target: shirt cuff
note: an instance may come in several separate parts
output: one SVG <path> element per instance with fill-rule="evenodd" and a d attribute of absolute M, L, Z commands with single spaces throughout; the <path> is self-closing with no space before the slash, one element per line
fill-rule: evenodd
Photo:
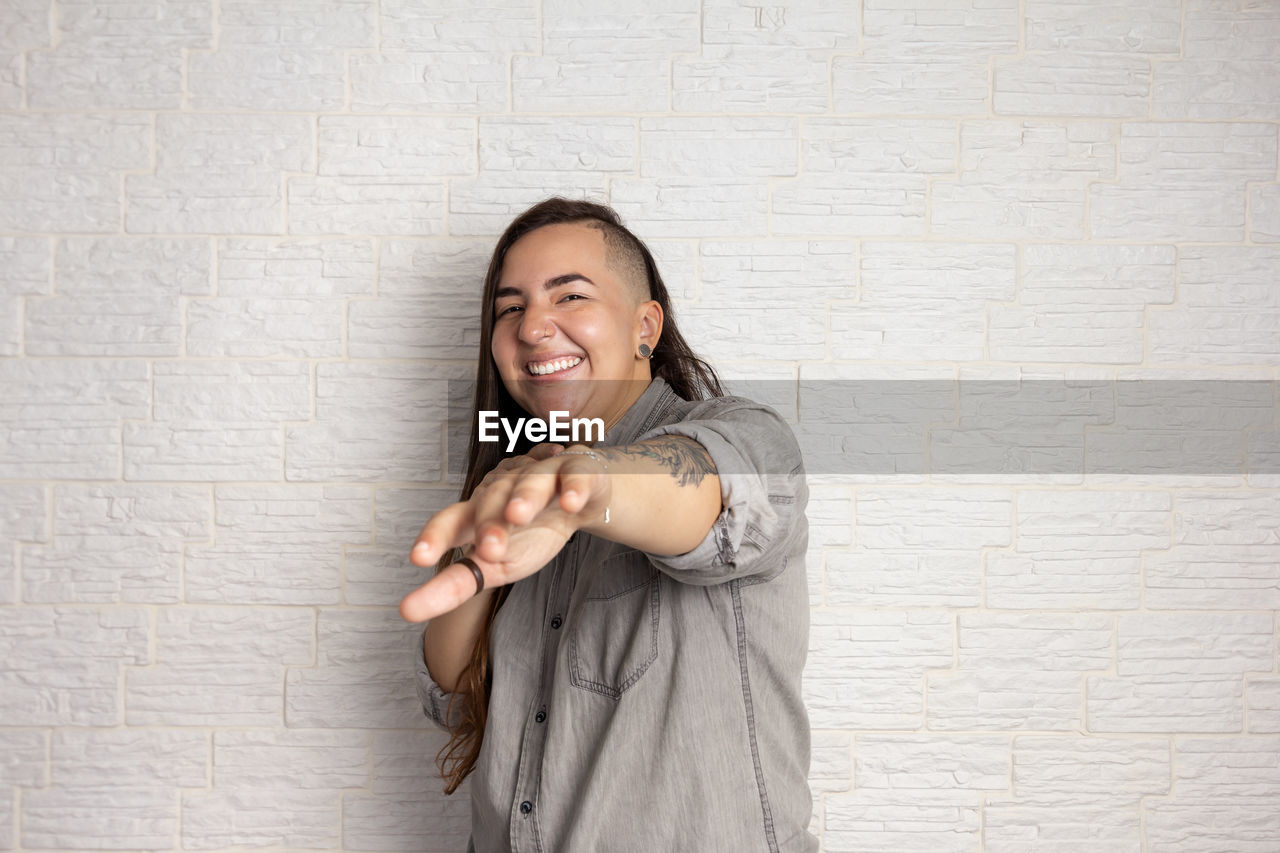
<path fill-rule="evenodd" d="M 791 428 L 773 410 L 756 403 L 718 398 L 701 419 L 695 411 L 689 420 L 660 426 L 642 435 L 637 441 L 662 435 L 680 435 L 701 444 L 713 461 L 720 482 L 722 509 L 704 539 L 693 549 L 681 555 L 647 555 L 652 563 L 681 582 L 707 586 L 749 576 L 770 576 L 784 569 L 798 539 L 806 534 L 803 512 L 807 494 L 799 448 Z"/>
<path fill-rule="evenodd" d="M 412 651 L 413 656 L 416 690 L 426 716 L 442 729 L 450 732 L 459 724 L 462 714 L 462 707 L 465 697 L 459 696 L 453 700 L 454 707 L 452 717 L 448 716 L 448 705 L 454 693 L 444 691 L 430 675 L 424 656 L 424 639 L 426 625 L 421 630 L 409 632 L 409 637 L 413 646 Z"/>

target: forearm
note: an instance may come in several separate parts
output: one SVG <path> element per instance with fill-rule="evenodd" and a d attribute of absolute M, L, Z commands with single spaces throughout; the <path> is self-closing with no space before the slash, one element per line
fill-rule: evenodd
<path fill-rule="evenodd" d="M 657 555 L 685 554 L 702 542 L 722 509 L 720 481 L 711 457 L 700 444 L 684 436 L 663 435 L 634 444 L 591 449 L 605 458 L 610 479 L 609 523 L 604 523 L 603 514 L 580 527 L 586 532 Z"/>
<path fill-rule="evenodd" d="M 460 675 L 470 661 L 473 648 L 482 630 L 494 589 L 486 589 L 457 607 L 430 620 L 424 634 L 424 658 L 427 664 L 429 674 L 444 691 L 451 692 L 457 690 Z"/>

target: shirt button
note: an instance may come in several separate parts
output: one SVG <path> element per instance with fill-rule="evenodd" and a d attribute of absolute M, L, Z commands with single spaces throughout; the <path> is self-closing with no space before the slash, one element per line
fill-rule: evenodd
<path fill-rule="evenodd" d="M 535 720 L 539 723 L 545 722 L 546 716 L 545 705 L 539 709 L 539 710 L 535 716 Z"/>
<path fill-rule="evenodd" d="M 551 621 L 551 627 L 554 629 L 559 629 L 562 624 L 562 620 L 560 616 L 556 614 Z"/>
<path fill-rule="evenodd" d="M 531 812 L 533 805 L 531 802 L 526 800 L 520 804 L 520 810 L 523 814 L 527 814 Z"/>

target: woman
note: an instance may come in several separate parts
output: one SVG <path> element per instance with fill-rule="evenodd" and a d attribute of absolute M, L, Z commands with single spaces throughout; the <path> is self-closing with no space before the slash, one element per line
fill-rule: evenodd
<path fill-rule="evenodd" d="M 650 253 L 607 206 L 553 197 L 528 209 L 509 226 L 495 247 L 484 286 L 476 411 L 495 411 L 509 423 L 558 411 L 603 421 L 604 438 L 577 444 L 524 442 L 504 457 L 507 441 L 483 442 L 473 425 L 463 499 L 430 518 L 410 554 L 415 565 L 438 567 L 435 577 L 403 599 L 400 613 L 411 622 L 430 620 L 414 649 L 418 690 L 428 717 L 450 733 L 446 794 L 471 775 L 472 851 L 810 851 L 809 726 L 799 687 L 808 641 L 808 598 L 805 567 L 807 487 L 794 435 L 774 411 L 749 400 L 724 396 L 714 372 L 694 355 L 676 328 L 667 292 Z"/>

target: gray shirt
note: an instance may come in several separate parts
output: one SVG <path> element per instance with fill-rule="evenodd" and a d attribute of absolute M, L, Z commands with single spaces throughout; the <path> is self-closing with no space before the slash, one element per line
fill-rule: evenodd
<path fill-rule="evenodd" d="M 678 557 L 653 555 L 584 533 L 575 534 L 547 566 L 513 585 L 491 628 L 492 680 L 485 737 L 470 781 L 472 829 L 468 852 L 593 853 L 597 851 L 697 851 L 810 853 L 819 847 L 808 828 L 813 805 L 808 782 L 810 730 L 800 682 L 808 645 L 809 611 L 805 564 L 807 487 L 799 450 L 791 429 L 772 409 L 741 397 L 686 402 L 658 377 L 606 435 L 601 445 L 622 445 L 663 434 L 687 435 L 705 447 L 717 467 L 725 507 L 700 546 Z M 432 679 L 423 658 L 421 633 L 413 633 L 417 689 L 427 715 L 446 730 L 448 694 Z"/>

